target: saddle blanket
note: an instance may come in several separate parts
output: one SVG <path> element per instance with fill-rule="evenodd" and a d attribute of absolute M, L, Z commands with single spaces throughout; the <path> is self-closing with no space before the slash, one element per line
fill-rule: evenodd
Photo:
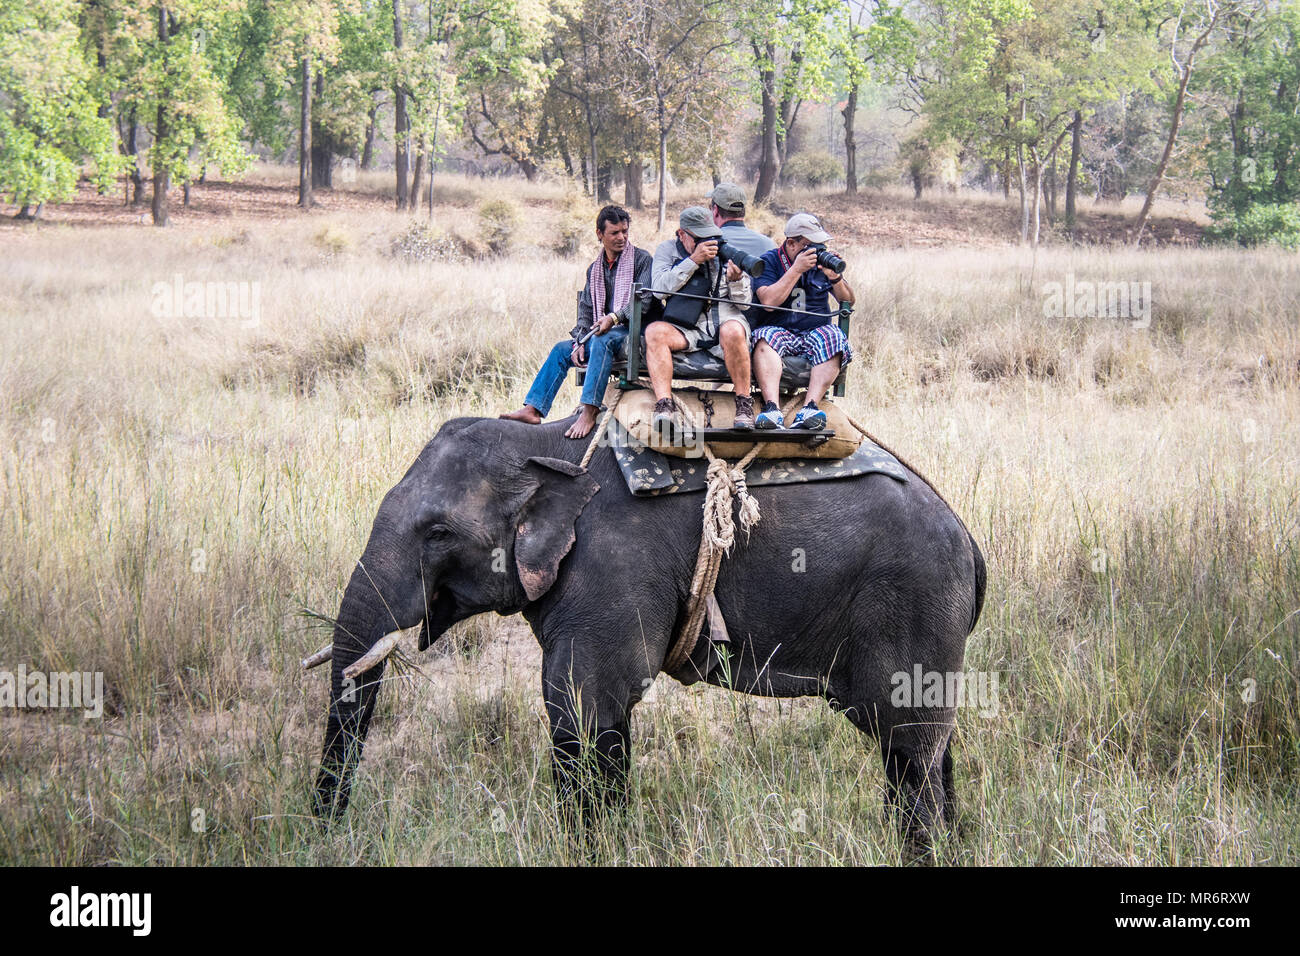
<path fill-rule="evenodd" d="M 702 491 L 707 485 L 708 459 L 670 458 L 633 437 L 613 415 L 609 423 L 610 444 L 630 492 L 635 495 L 646 496 Z M 746 469 L 746 482 L 749 487 L 801 483 L 830 480 L 873 473 L 883 474 L 902 482 L 909 481 L 907 472 L 894 456 L 865 438 L 851 455 L 834 459 L 802 458 L 774 459 L 757 459 Z"/>

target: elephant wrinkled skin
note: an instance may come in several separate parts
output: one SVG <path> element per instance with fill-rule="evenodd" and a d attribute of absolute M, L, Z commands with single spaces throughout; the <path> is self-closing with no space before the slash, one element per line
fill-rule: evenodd
<path fill-rule="evenodd" d="M 552 733 L 554 778 L 565 821 L 574 826 L 625 793 L 631 711 L 660 669 L 684 615 L 701 532 L 701 494 L 638 498 L 629 493 L 610 451 L 598 449 L 588 473 L 576 464 L 586 445 L 563 438 L 567 422 L 536 426 L 494 419 L 461 418 L 445 424 L 381 504 L 336 618 L 330 708 L 315 796 L 317 814 L 334 816 L 345 808 L 385 665 L 381 661 L 354 684 L 342 672 L 387 632 L 421 624 L 421 650 L 457 622 L 483 612 L 524 613 L 543 649 L 543 690 Z M 898 706 L 891 702 L 894 676 L 915 671 L 957 674 L 984 598 L 985 572 L 981 552 L 959 519 L 926 482 L 870 474 L 836 481 L 754 488 L 763 518 L 722 564 L 715 593 L 730 634 L 730 663 L 704 679 L 763 696 L 821 695 L 879 743 L 893 805 L 909 837 L 924 844 L 953 801 L 951 742 L 956 705 Z M 596 786 L 580 786 L 584 769 L 595 769 Z"/>

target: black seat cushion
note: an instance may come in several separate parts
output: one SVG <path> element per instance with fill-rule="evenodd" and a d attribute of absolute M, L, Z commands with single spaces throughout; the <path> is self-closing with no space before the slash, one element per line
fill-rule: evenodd
<path fill-rule="evenodd" d="M 705 349 L 673 353 L 674 379 L 730 383 L 730 376 L 723 361 L 715 357 Z M 783 371 L 781 381 L 781 391 L 790 391 L 807 386 L 812 364 L 800 355 L 783 357 Z M 613 363 L 613 371 L 620 374 L 625 373 L 627 365 L 625 344 L 619 347 Z M 646 375 L 643 350 L 641 374 Z"/>

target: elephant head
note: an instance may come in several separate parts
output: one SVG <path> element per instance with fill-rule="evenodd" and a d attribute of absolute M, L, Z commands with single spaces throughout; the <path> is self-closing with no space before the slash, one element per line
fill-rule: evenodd
<path fill-rule="evenodd" d="M 447 423 L 381 503 L 366 546 L 345 591 L 334 627 L 330 705 L 321 766 L 316 783 L 316 814 L 338 815 L 347 807 L 352 774 L 360 758 L 384 667 L 383 660 L 353 680 L 343 673 L 388 633 L 422 624 L 418 647 L 425 649 L 455 623 L 482 612 L 514 613 L 542 597 L 556 581 L 561 563 L 575 541 L 575 522 L 600 485 L 583 468 L 562 459 L 527 455 L 511 447 L 505 432 L 519 427 L 491 420 L 461 419 Z"/>

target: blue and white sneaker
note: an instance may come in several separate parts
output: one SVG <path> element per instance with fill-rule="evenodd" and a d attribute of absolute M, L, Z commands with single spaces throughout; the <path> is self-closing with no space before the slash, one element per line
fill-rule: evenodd
<path fill-rule="evenodd" d="M 797 429 L 814 430 L 821 430 L 826 426 L 827 420 L 826 413 L 810 402 L 798 412 L 791 427 Z"/>
<path fill-rule="evenodd" d="M 762 430 L 783 429 L 785 425 L 781 411 L 775 403 L 768 402 L 764 405 L 764 410 L 755 417 L 755 427 Z"/>

